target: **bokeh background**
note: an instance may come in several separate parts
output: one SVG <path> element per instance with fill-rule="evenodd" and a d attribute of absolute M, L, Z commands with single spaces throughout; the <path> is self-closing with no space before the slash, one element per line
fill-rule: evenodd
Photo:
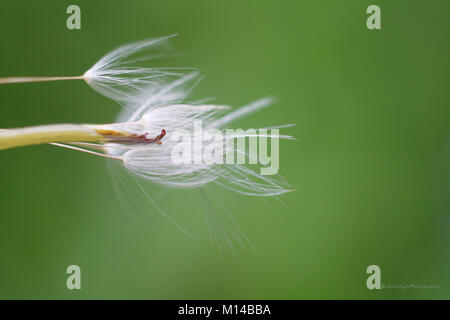
<path fill-rule="evenodd" d="M 111 178 L 104 160 L 50 146 L 37 146 L 0 152 L 0 298 L 5 299 L 247 299 L 413 299 L 450 298 L 450 221 L 448 196 L 449 184 L 449 29 L 450 1 L 312 0 L 140 1 L 0 1 L 0 76 L 80 75 L 104 54 L 121 44 L 141 39 L 179 33 L 172 43 L 177 57 L 159 61 L 160 66 L 197 67 L 206 76 L 191 98 L 215 97 L 215 102 L 237 107 L 269 94 L 278 97 L 273 107 L 235 123 L 240 128 L 295 123 L 299 125 L 284 132 L 298 137 L 298 141 L 281 142 L 280 172 L 297 190 L 277 200 L 248 198 L 215 188 L 207 189 L 208 195 L 222 201 L 255 248 L 223 245 L 210 241 L 205 223 L 211 216 L 207 202 L 198 191 L 174 192 L 151 186 L 151 194 L 170 216 L 200 239 L 193 241 L 164 218 L 131 186 L 119 196 L 113 192 L 113 182 L 128 186 L 125 178 Z M 62 122 L 103 123 L 113 120 L 121 108 L 114 102 L 102 96 L 81 82 L 71 82 L 5 85 L 0 87 L 0 128 Z M 383 284 L 439 285 L 440 289 L 366 289 L 366 267 L 372 264 L 380 265 Z M 82 290 L 66 290 L 66 267 L 74 263 L 82 267 Z M 381 6 L 382 30 L 372 32 L 366 28 L 366 9 L 371 3 Z M 66 29 L 66 7 L 72 3 L 81 7 L 82 30 Z M 216 225 L 216 230 L 231 224 L 222 213 L 223 224 Z"/>

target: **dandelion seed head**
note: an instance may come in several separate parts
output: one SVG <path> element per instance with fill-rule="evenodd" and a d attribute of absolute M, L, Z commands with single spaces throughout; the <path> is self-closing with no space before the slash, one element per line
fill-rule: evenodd
<path fill-rule="evenodd" d="M 163 130 L 167 131 L 167 136 L 161 140 L 161 144 L 137 145 L 128 149 L 109 148 L 108 152 L 115 155 L 121 154 L 124 167 L 131 172 L 149 181 L 175 188 L 197 188 L 211 183 L 215 183 L 223 187 L 242 194 L 254 196 L 274 196 L 290 191 L 286 182 L 278 177 L 263 176 L 256 171 L 257 168 L 251 168 L 245 165 L 216 163 L 173 163 L 172 152 L 178 142 L 171 139 L 171 134 L 181 129 L 190 133 L 192 142 L 190 158 L 194 159 L 202 155 L 205 147 L 204 141 L 195 141 L 199 138 L 194 135 L 194 121 L 201 121 L 206 128 L 219 130 L 225 134 L 224 126 L 233 121 L 267 106 L 272 102 L 272 98 L 264 98 L 229 113 L 230 107 L 218 105 L 198 105 L 186 103 L 186 99 L 193 86 L 197 73 L 191 73 L 158 89 L 153 88 L 140 98 L 139 103 L 133 102 L 119 117 L 120 122 L 113 124 L 115 130 L 138 134 L 145 133 L 153 137 Z M 222 146 L 223 156 L 231 152 L 248 154 L 233 145 L 219 141 Z M 290 136 L 279 136 L 283 139 L 290 139 Z M 236 138 L 236 136 L 229 136 L 228 140 Z"/>
<path fill-rule="evenodd" d="M 142 55 L 144 52 L 161 50 L 168 45 L 168 40 L 176 35 L 134 42 L 120 47 L 105 55 L 88 70 L 84 73 L 83 78 L 93 89 L 101 94 L 114 100 L 123 105 L 137 102 L 142 94 L 151 86 L 156 88 L 172 77 L 178 77 L 183 73 L 181 69 L 171 68 L 149 68 L 136 66 L 137 63 L 162 57 L 165 56 L 158 52 L 134 59 L 130 57 Z"/>

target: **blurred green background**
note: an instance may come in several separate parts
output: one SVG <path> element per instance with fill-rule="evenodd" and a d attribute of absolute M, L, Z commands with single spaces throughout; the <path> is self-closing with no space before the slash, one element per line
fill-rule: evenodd
<path fill-rule="evenodd" d="M 171 217 L 200 239 L 193 241 L 167 221 L 132 187 L 117 197 L 104 160 L 50 146 L 37 146 L 0 152 L 0 299 L 67 299 L 211 299 L 234 298 L 277 299 L 354 298 L 373 299 L 450 298 L 450 223 L 448 195 L 450 143 L 449 136 L 449 1 L 312 0 L 188 1 L 163 0 L 117 1 L 0 1 L 0 76 L 80 75 L 104 54 L 121 44 L 141 39 L 179 33 L 172 43 L 178 58 L 161 60 L 159 66 L 197 67 L 206 76 L 191 98 L 215 97 L 215 103 L 237 107 L 269 94 L 278 97 L 274 106 L 236 123 L 239 128 L 295 123 L 299 126 L 283 131 L 300 139 L 281 143 L 280 172 L 297 190 L 282 197 L 281 202 L 239 196 L 213 187 L 206 192 L 220 199 L 256 248 L 221 248 L 209 240 L 204 200 L 198 191 L 174 192 L 152 186 L 152 195 Z M 79 82 L 6 85 L 0 87 L 0 128 L 63 122 L 105 123 L 113 120 L 121 107 Z M 440 289 L 366 289 L 366 267 L 372 264 L 380 265 L 383 284 L 439 285 Z M 73 263 L 82 267 L 82 290 L 66 290 L 66 268 Z M 371 31 L 366 28 L 366 9 L 371 3 L 381 6 L 382 30 Z M 82 30 L 66 29 L 66 7 L 71 4 L 80 5 Z"/>

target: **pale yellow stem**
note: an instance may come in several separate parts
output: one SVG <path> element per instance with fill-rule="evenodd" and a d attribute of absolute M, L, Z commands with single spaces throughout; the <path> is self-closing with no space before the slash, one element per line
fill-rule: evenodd
<path fill-rule="evenodd" d="M 101 153 L 86 149 L 77 147 L 72 145 L 68 145 L 59 143 L 51 143 L 51 145 L 52 145 L 69 149 L 86 153 L 93 155 L 99 156 L 104 158 L 116 160 L 121 161 L 123 161 L 123 158 L 119 156 L 114 156 L 102 153 Z M 80 143 L 75 143 L 78 144 L 82 144 Z"/>
<path fill-rule="evenodd" d="M 97 132 L 83 125 L 71 124 L 56 124 L 54 125 L 46 125 L 22 128 L 4 130 L 0 130 L 0 150 L 17 147 L 49 143 L 66 142 L 104 142 L 104 136 Z"/>
<path fill-rule="evenodd" d="M 0 84 L 24 83 L 35 82 L 45 82 L 51 81 L 72 80 L 79 80 L 83 79 L 86 80 L 84 76 L 65 76 L 63 77 L 8 77 L 0 78 Z"/>

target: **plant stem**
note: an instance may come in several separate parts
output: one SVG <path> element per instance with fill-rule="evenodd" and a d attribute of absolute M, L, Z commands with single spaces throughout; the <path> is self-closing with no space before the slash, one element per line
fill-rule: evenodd
<path fill-rule="evenodd" d="M 52 145 L 65 148 L 72 150 L 78 151 L 86 153 L 93 155 L 99 156 L 104 158 L 116 160 L 123 161 L 122 157 L 105 154 L 82 148 L 77 147 L 75 146 L 58 143 L 51 143 L 51 145 Z"/>
<path fill-rule="evenodd" d="M 35 82 L 46 82 L 51 81 L 72 80 L 78 80 L 85 79 L 84 76 L 65 76 L 63 77 L 8 77 L 0 78 L 0 84 L 24 83 Z"/>
<path fill-rule="evenodd" d="M 82 125 L 70 124 L 56 124 L 54 125 L 46 125 L 12 129 L 4 130 L 0 130 L 0 150 L 18 147 L 48 143 L 67 142 L 100 142 L 104 141 L 104 136 L 98 133 L 94 130 L 88 128 Z"/>

